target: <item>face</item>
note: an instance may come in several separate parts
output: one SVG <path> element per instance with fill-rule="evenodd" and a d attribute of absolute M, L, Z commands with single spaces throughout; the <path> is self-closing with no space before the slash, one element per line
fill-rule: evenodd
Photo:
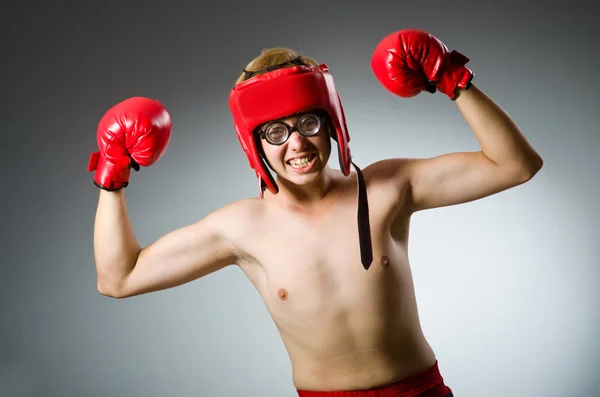
<path fill-rule="evenodd" d="M 290 117 L 276 120 L 263 124 L 259 129 L 260 139 L 264 154 L 269 165 L 279 178 L 283 178 L 297 185 L 305 185 L 315 181 L 326 167 L 331 151 L 331 143 L 327 119 L 323 116 L 312 112 L 308 112 Z"/>

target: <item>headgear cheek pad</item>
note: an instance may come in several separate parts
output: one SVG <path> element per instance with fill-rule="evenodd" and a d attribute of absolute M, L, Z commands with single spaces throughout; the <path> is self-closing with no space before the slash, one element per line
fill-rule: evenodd
<path fill-rule="evenodd" d="M 319 109 L 326 112 L 332 124 L 330 131 L 331 137 L 337 142 L 341 172 L 346 176 L 350 175 L 351 155 L 348 143 L 350 139 L 340 98 L 334 84 L 333 78 L 324 63 L 317 67 L 309 66 L 299 66 L 274 70 L 251 78 L 235 86 L 230 93 L 229 106 L 233 116 L 235 129 L 240 143 L 259 179 L 261 194 L 266 187 L 275 195 L 279 188 L 261 156 L 255 136 L 256 129 L 266 122 L 304 112 Z"/>

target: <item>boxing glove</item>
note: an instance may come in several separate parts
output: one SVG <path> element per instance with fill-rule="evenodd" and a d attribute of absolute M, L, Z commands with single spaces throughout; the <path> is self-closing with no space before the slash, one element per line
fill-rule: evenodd
<path fill-rule="evenodd" d="M 98 151 L 91 154 L 88 166 L 88 172 L 95 171 L 94 180 L 96 186 L 105 190 L 114 191 L 126 187 L 129 183 L 131 167 L 137 171 L 143 166 L 148 167 L 160 159 L 167 148 L 170 138 L 172 123 L 170 115 L 163 105 L 159 101 L 141 97 L 134 97 L 123 101 L 114 106 L 103 116 L 98 125 L 97 134 Z"/>
<path fill-rule="evenodd" d="M 371 66 L 376 77 L 387 90 L 398 96 L 406 98 L 412 97 L 423 91 L 434 93 L 438 90 L 454 100 L 457 94 L 457 88 L 468 89 L 473 77 L 473 72 L 464 66 L 470 60 L 456 50 L 449 52 L 445 44 L 429 33 L 421 30 L 413 29 L 406 29 L 392 33 L 379 42 L 372 55 Z"/>

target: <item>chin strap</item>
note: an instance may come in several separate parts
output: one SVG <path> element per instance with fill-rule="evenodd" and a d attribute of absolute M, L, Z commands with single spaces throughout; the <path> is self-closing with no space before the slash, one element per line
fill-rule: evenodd
<path fill-rule="evenodd" d="M 362 171 L 357 165 L 352 162 L 352 164 L 357 172 L 358 186 L 358 218 L 357 216 L 358 224 L 359 240 L 361 255 L 361 261 L 365 270 L 368 270 L 373 260 L 372 242 L 371 238 L 369 214 L 368 200 L 367 196 L 366 185 Z"/>

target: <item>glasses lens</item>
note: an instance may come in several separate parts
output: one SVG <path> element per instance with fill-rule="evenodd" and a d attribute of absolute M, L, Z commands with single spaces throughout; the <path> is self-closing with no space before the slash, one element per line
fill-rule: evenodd
<path fill-rule="evenodd" d="M 298 122 L 298 130 L 304 135 L 310 136 L 317 134 L 321 126 L 321 121 L 319 117 L 313 114 L 307 114 L 302 116 Z"/>
<path fill-rule="evenodd" d="M 271 143 L 276 144 L 284 142 L 287 139 L 288 129 L 286 125 L 281 123 L 275 123 L 268 126 L 265 131 L 265 135 L 267 140 Z"/>

